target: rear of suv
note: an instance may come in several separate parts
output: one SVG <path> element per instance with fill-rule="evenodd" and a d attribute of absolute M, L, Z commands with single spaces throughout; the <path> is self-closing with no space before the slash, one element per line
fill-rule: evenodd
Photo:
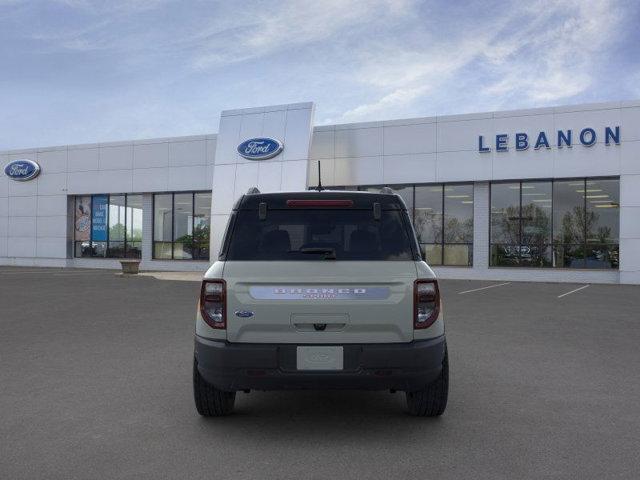
<path fill-rule="evenodd" d="M 205 274 L 197 311 L 193 376 L 196 409 L 203 416 L 220 416 L 232 412 L 236 391 L 299 389 L 356 389 L 405 391 L 408 413 L 418 416 L 438 416 L 445 411 L 448 393 L 448 359 L 440 294 L 435 274 L 422 259 L 404 201 L 389 189 L 383 189 L 381 193 L 325 191 L 261 194 L 255 190 L 239 199 L 233 208 L 218 259 Z"/>

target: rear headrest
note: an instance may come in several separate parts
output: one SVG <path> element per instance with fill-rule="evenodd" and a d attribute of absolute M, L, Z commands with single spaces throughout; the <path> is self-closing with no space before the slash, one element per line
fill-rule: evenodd
<path fill-rule="evenodd" d="M 370 252 L 375 251 L 379 249 L 379 244 L 378 239 L 375 234 L 364 230 L 356 230 L 351 233 L 350 238 L 350 242 L 349 247 L 351 252 Z"/>
<path fill-rule="evenodd" d="M 284 230 L 273 230 L 266 233 L 262 238 L 260 246 L 260 251 L 267 253 L 276 253 L 287 252 L 291 250 L 291 243 L 288 231 Z"/>

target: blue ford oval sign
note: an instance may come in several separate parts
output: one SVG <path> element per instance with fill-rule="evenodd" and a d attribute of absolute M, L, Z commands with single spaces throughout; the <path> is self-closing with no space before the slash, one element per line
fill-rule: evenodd
<path fill-rule="evenodd" d="M 7 176 L 13 180 L 20 181 L 27 181 L 37 177 L 40 172 L 40 165 L 32 160 L 24 159 L 13 161 L 6 165 L 4 171 Z"/>
<path fill-rule="evenodd" d="M 252 160 L 262 160 L 274 157 L 280 153 L 283 149 L 283 144 L 278 140 L 270 138 L 253 138 L 247 140 L 240 144 L 237 148 L 238 153 L 243 157 Z"/>

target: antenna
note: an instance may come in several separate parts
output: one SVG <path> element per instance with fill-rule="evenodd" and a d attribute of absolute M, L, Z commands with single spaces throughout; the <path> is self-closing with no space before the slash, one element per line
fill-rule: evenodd
<path fill-rule="evenodd" d="M 318 185 L 315 189 L 319 192 L 323 190 L 324 190 L 321 183 L 321 162 L 319 161 L 317 162 L 318 166 Z"/>

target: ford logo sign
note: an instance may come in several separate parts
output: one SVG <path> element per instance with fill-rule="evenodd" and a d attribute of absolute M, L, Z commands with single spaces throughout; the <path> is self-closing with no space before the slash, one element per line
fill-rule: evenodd
<path fill-rule="evenodd" d="M 265 160 L 277 156 L 283 149 L 283 144 L 278 140 L 270 138 L 254 138 L 246 140 L 237 147 L 238 153 L 244 158 L 252 160 Z"/>
<path fill-rule="evenodd" d="M 244 310 L 238 310 L 234 312 L 237 317 L 244 318 L 248 318 L 253 317 L 254 313 L 255 312 Z"/>
<path fill-rule="evenodd" d="M 41 170 L 39 164 L 31 160 L 25 159 L 13 161 L 6 165 L 4 171 L 7 176 L 13 180 L 20 181 L 27 181 L 37 177 Z"/>

